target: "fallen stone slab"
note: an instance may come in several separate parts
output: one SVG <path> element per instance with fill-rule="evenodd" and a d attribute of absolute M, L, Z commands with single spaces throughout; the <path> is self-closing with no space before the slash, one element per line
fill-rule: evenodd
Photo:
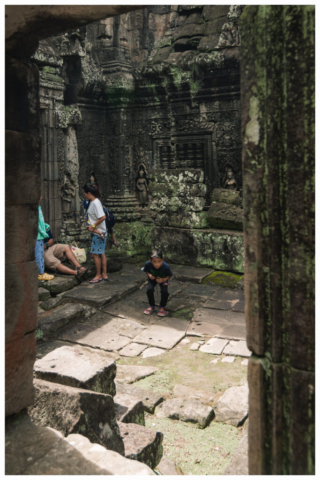
<path fill-rule="evenodd" d="M 101 308 L 108 303 L 120 298 L 125 295 L 128 295 L 136 290 L 140 286 L 136 283 L 125 283 L 127 282 L 111 284 L 111 282 L 103 282 L 96 284 L 82 284 L 81 286 L 63 294 L 64 302 L 80 303 L 92 306 L 97 308 Z"/>
<path fill-rule="evenodd" d="M 114 396 L 116 392 L 114 380 L 116 373 L 116 363 L 99 351 L 93 351 L 80 346 L 74 346 L 63 346 L 51 352 L 41 359 L 36 361 L 34 365 L 34 370 L 36 378 L 61 384 L 108 394 Z"/>
<path fill-rule="evenodd" d="M 199 350 L 200 344 L 198 343 L 194 343 L 190 346 L 189 350 L 194 351 L 195 351 Z"/>
<path fill-rule="evenodd" d="M 74 287 L 78 285 L 78 282 L 75 276 L 58 277 L 56 276 L 55 278 L 49 281 L 39 281 L 39 287 L 43 288 L 47 290 L 52 294 L 56 295 L 74 288 Z"/>
<path fill-rule="evenodd" d="M 130 357 L 134 357 L 138 356 L 148 348 L 147 345 L 144 345 L 135 343 L 131 343 L 129 344 L 119 351 L 119 353 L 121 356 Z"/>
<path fill-rule="evenodd" d="M 66 341 L 54 340 L 56 341 L 48 342 L 44 342 L 38 345 L 37 344 L 37 349 L 36 358 L 39 359 L 43 358 L 43 357 L 54 350 L 63 346 L 75 346 Z M 116 360 L 116 361 L 120 359 L 120 355 L 118 353 L 114 352 L 99 352 L 102 354 L 107 358 L 111 360 Z M 80 348 L 85 348 L 86 350 L 91 351 L 94 353 L 98 352 L 94 349 L 89 348 L 91 347 L 82 347 Z"/>
<path fill-rule="evenodd" d="M 183 473 L 181 469 L 171 460 L 164 456 L 163 456 L 159 464 L 157 465 L 156 470 L 162 475 L 183 475 Z"/>
<path fill-rule="evenodd" d="M 237 427 L 243 423 L 246 418 L 248 414 L 248 400 L 249 390 L 247 385 L 243 385 L 245 386 L 232 387 L 226 390 L 224 394 L 220 397 L 215 407 L 215 421 L 224 423 L 232 425 Z"/>
<path fill-rule="evenodd" d="M 65 436 L 74 433 L 80 433 L 85 436 L 91 441 L 98 442 L 110 450 L 116 451 L 122 455 L 124 454 L 124 446 L 116 419 L 116 411 L 112 396 L 83 389 L 76 388 L 45 381 L 38 379 L 34 379 L 35 395 L 35 404 L 27 410 L 33 422 L 38 425 L 44 427 L 50 427 L 59 431 Z"/>
<path fill-rule="evenodd" d="M 51 297 L 51 296 L 50 292 L 46 289 L 42 287 L 41 287 L 39 288 L 38 289 L 38 297 L 39 301 L 43 301 L 46 300 Z"/>
<path fill-rule="evenodd" d="M 129 384 L 137 381 L 153 374 L 158 370 L 158 368 L 149 366 L 129 365 L 117 365 L 117 372 L 116 379 L 117 383 L 125 383 Z"/>
<path fill-rule="evenodd" d="M 111 471 L 85 459 L 82 452 L 70 445 L 60 432 L 51 428 L 38 426 L 32 422 L 28 415 L 23 415 L 10 422 L 10 419 L 6 418 L 5 455 L 5 475 L 108 475 Z M 91 449 L 93 446 L 89 440 L 79 435 L 77 435 L 89 444 Z M 120 454 L 110 451 L 110 453 L 124 460 L 125 460 Z M 99 445 L 104 452 L 108 452 L 108 450 Z"/>
<path fill-rule="evenodd" d="M 153 413 L 156 406 L 163 401 L 163 397 L 160 395 L 137 387 L 133 385 L 125 384 L 121 384 L 116 382 L 116 386 L 117 394 L 124 394 L 132 396 L 136 398 L 142 402 L 145 411 L 149 413 Z"/>
<path fill-rule="evenodd" d="M 129 423 L 133 423 L 145 426 L 144 409 L 142 401 L 135 397 L 124 393 L 124 394 L 117 392 L 114 398 L 114 406 L 116 417 L 118 422 Z"/>
<path fill-rule="evenodd" d="M 116 333 L 127 337 L 132 339 L 147 327 L 135 321 L 124 317 L 122 318 L 116 317 L 107 313 L 102 312 L 98 312 L 92 316 L 87 324 L 96 327 L 101 327 L 107 325 L 109 330 Z"/>
<path fill-rule="evenodd" d="M 153 469 L 157 466 L 161 459 L 163 454 L 163 448 L 162 444 L 163 440 L 163 434 L 160 432 L 149 430 L 142 426 L 134 424 L 119 423 L 120 431 L 125 447 L 125 457 L 134 460 L 144 463 Z"/>
<path fill-rule="evenodd" d="M 176 384 L 174 388 L 173 393 L 174 397 L 179 398 L 181 398 L 185 400 L 191 400 L 191 399 L 200 401 L 204 404 L 210 406 L 214 400 L 214 396 L 212 393 L 204 391 L 199 390 L 189 386 L 180 384 Z"/>
<path fill-rule="evenodd" d="M 85 311 L 82 305 L 79 304 L 75 305 L 69 304 L 62 306 L 50 314 L 42 315 L 38 320 L 38 325 L 36 331 L 36 339 L 44 339 L 50 334 L 56 331 L 60 328 L 68 324 L 72 319 L 79 318 L 84 315 Z"/>
<path fill-rule="evenodd" d="M 134 475 L 138 477 L 146 475 L 155 475 L 152 469 L 145 464 L 137 461 L 126 458 L 115 452 L 107 450 L 100 445 L 90 443 L 88 439 L 78 434 L 74 434 L 68 436 L 65 440 L 85 459 L 87 464 L 94 464 L 109 475 Z"/>
<path fill-rule="evenodd" d="M 159 347 L 165 349 L 172 349 L 181 339 L 185 337 L 186 332 L 188 325 L 187 321 L 176 318 L 173 319 L 169 318 L 165 318 L 165 319 L 157 321 L 157 323 L 150 326 L 136 337 L 135 338 L 135 342 L 145 344 L 152 346 Z"/>
<path fill-rule="evenodd" d="M 41 303 L 41 308 L 42 308 L 47 311 L 57 307 L 62 304 L 63 299 L 59 296 L 55 297 L 51 297 L 47 299 Z"/>
<path fill-rule="evenodd" d="M 147 358 L 161 355 L 165 353 L 165 350 L 159 348 L 153 347 L 149 348 L 146 348 L 148 349 L 144 351 L 142 355 L 142 358 Z"/>
<path fill-rule="evenodd" d="M 123 348 L 130 343 L 130 339 L 109 330 L 108 325 L 98 328 L 85 324 L 79 324 L 62 333 L 59 337 L 60 339 L 79 344 L 107 351 L 117 351 Z"/>
<path fill-rule="evenodd" d="M 206 308 L 217 310 L 228 310 L 232 309 L 239 300 L 214 300 L 210 299 L 204 303 L 203 307 Z"/>
<path fill-rule="evenodd" d="M 200 351 L 204 353 L 212 354 L 216 354 L 217 355 L 221 354 L 223 350 L 228 343 L 228 341 L 224 339 L 216 338 L 212 338 L 202 346 L 200 347 Z"/>
<path fill-rule="evenodd" d="M 167 400 L 159 405 L 156 409 L 156 416 L 159 418 L 169 418 L 186 422 L 196 423 L 199 428 L 205 428 L 210 422 L 214 416 L 214 412 L 212 408 L 208 406 L 203 405 L 200 401 L 191 399 L 185 400 L 182 398 L 175 398 L 170 400 Z"/>
<path fill-rule="evenodd" d="M 236 359 L 236 357 L 230 356 L 222 358 L 221 362 L 224 363 L 233 363 Z"/>
<path fill-rule="evenodd" d="M 174 278 L 177 280 L 184 282 L 200 283 L 209 275 L 213 273 L 213 269 L 208 269 L 188 266 L 184 266 L 174 265 Z"/>
<path fill-rule="evenodd" d="M 247 347 L 247 345 L 245 341 L 230 341 L 223 351 L 224 355 L 235 355 L 244 357 L 248 357 L 252 356 L 250 351 Z"/>

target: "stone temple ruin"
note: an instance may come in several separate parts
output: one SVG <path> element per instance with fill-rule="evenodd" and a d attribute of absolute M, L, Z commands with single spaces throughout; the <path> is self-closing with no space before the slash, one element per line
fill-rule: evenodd
<path fill-rule="evenodd" d="M 88 236 L 83 224 L 81 187 L 94 175 L 104 200 L 117 219 L 116 234 L 122 249 L 108 254 L 146 259 L 151 246 L 164 249 L 168 261 L 243 273 L 242 181 L 240 115 L 240 37 L 238 25 L 243 6 L 164 6 L 148 7 L 94 23 L 71 32 L 41 41 L 32 59 L 40 72 L 41 177 L 45 187 L 44 214 L 56 237 L 66 242 L 87 243 Z"/>
<path fill-rule="evenodd" d="M 315 474 L 314 171 L 314 6 L 188 6 L 18 6 L 6 6 L 6 474 L 182 474 L 186 474 Z M 89 238 L 84 225 L 81 186 L 90 181 L 97 182 L 104 201 L 116 217 L 115 235 L 121 247 L 107 246 L 109 281 L 96 285 L 59 275 L 51 282 L 38 284 L 34 252 L 40 184 L 43 189 L 42 211 L 57 241 L 89 248 Z M 161 248 L 174 270 L 166 319 L 143 315 L 146 300 L 141 269 L 152 247 Z M 190 439 L 184 427 L 194 425 Z"/>

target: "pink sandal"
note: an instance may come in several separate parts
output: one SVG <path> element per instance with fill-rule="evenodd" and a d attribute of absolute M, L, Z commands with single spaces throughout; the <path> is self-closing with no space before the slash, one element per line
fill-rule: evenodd
<path fill-rule="evenodd" d="M 164 307 L 160 307 L 160 308 L 157 315 L 161 317 L 164 317 L 166 315 L 166 311 Z"/>
<path fill-rule="evenodd" d="M 151 307 L 151 306 L 149 307 L 144 310 L 144 314 L 148 315 L 152 314 L 155 309 L 155 307 Z"/>

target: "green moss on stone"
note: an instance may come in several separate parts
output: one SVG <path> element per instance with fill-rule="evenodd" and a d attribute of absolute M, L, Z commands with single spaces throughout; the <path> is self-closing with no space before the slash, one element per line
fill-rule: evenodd
<path fill-rule="evenodd" d="M 230 288 L 235 288 L 236 284 L 245 276 L 241 275 L 238 275 L 234 273 L 221 271 L 215 271 L 204 279 L 202 282 L 204 284 L 214 284 Z"/>

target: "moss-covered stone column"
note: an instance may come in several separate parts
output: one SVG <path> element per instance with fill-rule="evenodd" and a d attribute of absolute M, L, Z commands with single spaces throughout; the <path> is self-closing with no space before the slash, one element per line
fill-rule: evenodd
<path fill-rule="evenodd" d="M 314 363 L 315 359 L 314 288 L 314 99 L 315 6 L 246 6 L 240 21 L 242 42 L 241 75 L 245 255 L 245 282 L 247 333 L 248 347 L 254 352 L 249 364 L 249 474 L 314 474 Z"/>

